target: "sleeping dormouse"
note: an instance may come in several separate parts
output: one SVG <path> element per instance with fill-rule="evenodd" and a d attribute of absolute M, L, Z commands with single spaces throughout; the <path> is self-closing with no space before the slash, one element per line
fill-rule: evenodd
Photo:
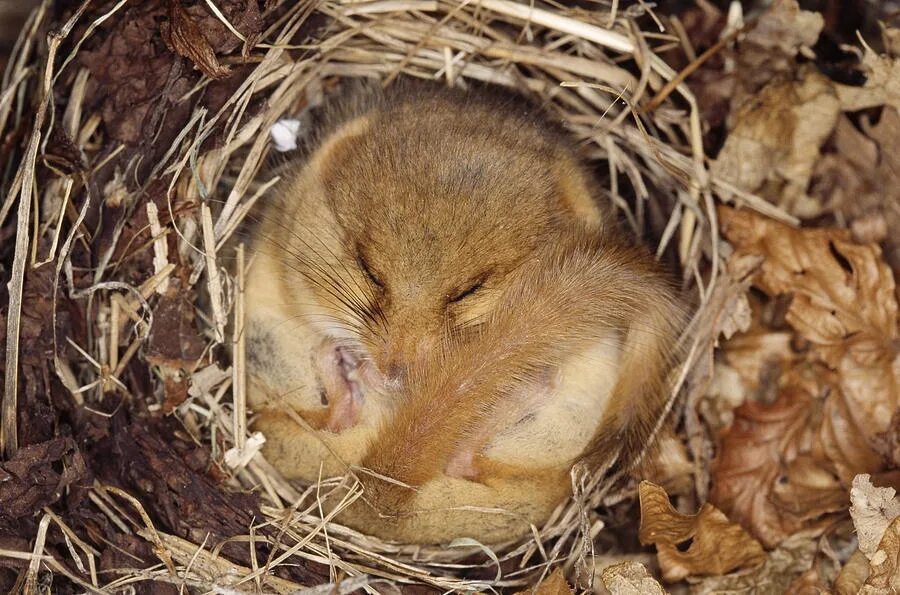
<path fill-rule="evenodd" d="M 310 481 L 352 473 L 365 491 L 337 520 L 365 533 L 411 543 L 437 543 L 467 536 L 491 544 L 527 534 L 531 524 L 540 525 L 570 492 L 569 469 L 580 460 L 593 467 L 630 465 L 642 452 L 664 410 L 674 348 L 683 317 L 676 294 L 647 251 L 624 239 L 589 170 L 579 162 L 569 140 L 537 110 L 487 95 L 408 86 L 398 91 L 366 92 L 337 102 L 303 160 L 289 164 L 252 230 L 254 260 L 247 281 L 248 398 L 255 413 L 255 428 L 266 434 L 265 456 L 285 477 Z"/>

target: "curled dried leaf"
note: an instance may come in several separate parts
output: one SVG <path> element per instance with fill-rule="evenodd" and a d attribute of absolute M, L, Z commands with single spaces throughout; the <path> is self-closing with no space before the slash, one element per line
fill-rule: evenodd
<path fill-rule="evenodd" d="M 212 79 L 224 78 L 230 74 L 230 68 L 220 65 L 214 49 L 200 27 L 178 0 L 168 0 L 168 7 L 169 22 L 162 30 L 163 39 L 170 50 L 190 60 L 195 66 Z"/>
<path fill-rule="evenodd" d="M 847 231 L 830 229 L 799 230 L 752 213 L 723 208 L 720 212 L 723 232 L 739 253 L 762 255 L 765 259 L 754 283 L 770 296 L 788 294 L 793 296 L 785 319 L 799 335 L 812 343 L 816 356 L 830 368 L 838 372 L 838 381 L 854 424 L 868 439 L 885 429 L 900 400 L 900 350 L 897 346 L 898 331 L 898 309 L 892 272 L 882 258 L 878 245 L 852 243 Z"/>
<path fill-rule="evenodd" d="M 750 401 L 735 411 L 736 421 L 721 433 L 718 454 L 714 462 L 711 501 L 771 547 L 799 529 L 823 527 L 833 514 L 845 510 L 849 485 L 856 473 L 878 473 L 885 465 L 874 447 L 899 404 L 900 358 L 897 347 L 897 307 L 893 277 L 876 244 L 853 244 L 846 231 L 825 229 L 797 230 L 748 212 L 721 209 L 723 231 L 739 255 L 757 255 L 764 259 L 753 283 L 772 298 L 790 297 L 784 319 L 794 330 L 781 336 L 780 347 L 773 351 L 771 341 L 751 341 L 738 334 L 726 347 L 725 358 L 735 369 L 745 387 L 763 386 L 765 369 L 757 365 L 776 353 L 777 375 L 766 380 L 771 390 L 758 395 L 763 401 Z"/>
<path fill-rule="evenodd" d="M 558 568 L 548 576 L 538 585 L 533 589 L 526 591 L 522 591 L 516 595 L 522 595 L 526 594 L 533 595 L 573 595 L 573 591 L 566 580 L 561 568 Z"/>
<path fill-rule="evenodd" d="M 768 553 L 765 563 L 751 570 L 733 573 L 719 577 L 708 577 L 692 587 L 691 592 L 695 595 L 718 595 L 724 593 L 797 593 L 789 589 L 798 581 L 802 581 L 813 565 L 818 549 L 817 541 L 804 534 L 798 534 L 786 540 L 774 550 Z M 818 589 L 815 593 L 822 593 Z"/>
<path fill-rule="evenodd" d="M 820 148 L 832 133 L 840 115 L 840 103 L 829 80 L 817 72 L 810 71 L 799 81 L 773 82 L 746 100 L 734 112 L 732 129 L 712 169 L 714 174 L 748 191 L 759 192 L 793 214 L 804 217 L 815 216 L 821 211 L 821 203 L 809 197 L 807 192 L 816 164 L 820 157 Z"/>
<path fill-rule="evenodd" d="M 761 47 L 769 49 L 776 49 L 788 55 L 794 55 L 803 47 L 811 48 L 817 41 L 825 23 L 823 16 L 817 12 L 801 10 L 797 0 L 784 0 L 773 3 L 771 9 L 765 12 L 759 19 L 755 27 L 748 32 L 746 40 Z"/>
<path fill-rule="evenodd" d="M 714 482 L 710 500 L 746 527 L 767 546 L 772 547 L 791 534 L 818 521 L 827 522 L 825 515 L 845 509 L 847 501 L 846 492 L 829 467 L 813 457 L 814 431 L 823 415 L 823 403 L 813 382 L 804 387 L 797 381 L 795 385 L 783 391 L 778 400 L 770 405 L 749 401 L 735 411 L 735 422 L 721 434 L 718 455 L 713 462 L 712 471 Z"/>
<path fill-rule="evenodd" d="M 761 544 L 736 523 L 732 523 L 722 512 L 710 504 L 704 504 L 697 515 L 683 515 L 673 508 L 664 490 L 651 482 L 642 481 L 639 490 L 641 517 L 639 536 L 641 543 L 656 545 L 664 580 L 674 582 L 689 576 L 718 575 L 725 574 L 739 568 L 748 568 L 762 563 L 766 557 Z M 690 543 L 685 551 L 678 547 L 685 543 Z"/>
<path fill-rule="evenodd" d="M 840 573 L 833 584 L 834 592 L 838 595 L 857 595 L 861 590 L 869 575 L 869 566 L 867 558 L 857 549 L 850 557 L 841 569 Z"/>
<path fill-rule="evenodd" d="M 867 48 L 863 58 L 863 67 L 866 71 L 867 79 L 865 85 L 860 87 L 841 85 L 836 85 L 837 93 L 844 111 L 857 111 L 883 105 L 888 105 L 900 110 L 900 60 L 886 55 L 880 55 L 870 48 Z"/>
<path fill-rule="evenodd" d="M 869 561 L 870 573 L 861 591 L 861 595 L 891 595 L 900 592 L 900 516 L 889 525 L 882 538 L 877 549 Z"/>
<path fill-rule="evenodd" d="M 665 427 L 660 430 L 656 443 L 656 447 L 642 459 L 635 473 L 639 477 L 651 477 L 663 487 L 669 494 L 689 494 L 693 488 L 693 474 L 695 465 L 689 458 L 685 446 L 672 429 Z"/>

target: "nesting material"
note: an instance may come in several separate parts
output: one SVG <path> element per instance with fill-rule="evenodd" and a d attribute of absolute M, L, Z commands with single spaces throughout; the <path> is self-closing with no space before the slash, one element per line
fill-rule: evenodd
<path fill-rule="evenodd" d="M 604 174 L 609 195 L 634 233 L 653 238 L 656 255 L 673 255 L 697 308 L 684 339 L 686 358 L 671 382 L 670 411 L 678 417 L 689 386 L 700 384 L 711 371 L 694 363 L 710 356 L 719 333 L 730 320 L 731 296 L 747 287 L 724 272 L 715 203 L 736 203 L 787 223 L 794 217 L 708 172 L 701 140 L 701 120 L 695 98 L 656 52 L 683 42 L 674 34 L 634 26 L 645 6 L 571 9 L 544 2 L 407 0 L 268 2 L 261 12 L 237 2 L 210 0 L 186 10 L 178 2 L 86 4 L 71 12 L 48 0 L 33 14 L 7 70 L 0 99 L 0 130 L 24 136 L 20 148 L 4 152 L 0 228 L 16 212 L 15 238 L 3 238 L 10 263 L 1 449 L 36 472 L 44 461 L 63 461 L 70 473 L 57 480 L 101 521 L 106 535 L 120 535 L 123 554 L 101 556 L 92 545 L 67 536 L 69 548 L 45 547 L 48 531 L 84 535 L 65 524 L 84 521 L 47 512 L 39 522 L 29 561 L 26 584 L 33 586 L 41 568 L 63 576 L 86 590 L 109 592 L 149 580 L 202 590 L 227 589 L 285 593 L 318 583 L 342 593 L 416 583 L 450 591 L 529 586 L 559 565 L 585 587 L 593 575 L 592 540 L 605 530 L 601 508 L 634 498 L 634 483 L 572 469 L 573 496 L 527 538 L 494 551 L 464 539 L 442 547 L 412 547 L 380 541 L 322 518 L 321 498 L 334 484 L 299 486 L 282 479 L 259 453 L 261 438 L 248 433 L 242 339 L 243 279 L 253 256 L 231 249 L 254 205 L 278 179 L 271 154 L 294 149 L 300 115 L 340 79 L 361 77 L 389 83 L 402 75 L 465 88 L 477 81 L 509 87 L 542 104 L 565 125 Z M 41 391 L 51 391 L 70 406 L 81 447 L 70 438 L 38 441 L 43 422 L 29 408 Z M 128 553 L 141 550 L 152 563 L 140 569 Z M 41 367 L 45 346 L 56 345 L 54 361 Z M 174 453 L 173 446 L 191 452 L 193 469 Z M 139 48 L 138 56 L 124 57 L 120 47 Z M 345 503 L 360 496 L 351 485 Z M 42 315 L 46 333 L 33 327 Z"/>

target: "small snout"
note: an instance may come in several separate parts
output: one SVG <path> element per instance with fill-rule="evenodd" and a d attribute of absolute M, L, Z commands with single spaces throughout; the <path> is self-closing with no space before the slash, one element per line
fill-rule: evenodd
<path fill-rule="evenodd" d="M 405 381 L 408 373 L 408 369 L 412 364 L 407 354 L 402 351 L 385 348 L 375 360 L 379 370 L 389 383 L 401 383 Z"/>
<path fill-rule="evenodd" d="M 385 371 L 386 375 L 391 382 L 398 382 L 402 383 L 406 379 L 407 369 L 402 363 L 395 361 L 388 364 Z"/>
<path fill-rule="evenodd" d="M 425 362 L 433 350 L 436 340 L 426 337 L 405 335 L 393 338 L 385 342 L 384 347 L 375 359 L 378 368 L 388 381 L 395 383 L 402 383 L 406 381 L 411 368 L 421 365 Z"/>

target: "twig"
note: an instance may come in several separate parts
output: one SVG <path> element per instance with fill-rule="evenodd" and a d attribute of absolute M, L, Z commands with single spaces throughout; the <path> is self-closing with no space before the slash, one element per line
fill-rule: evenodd
<path fill-rule="evenodd" d="M 246 344 L 244 328 L 245 304 L 245 248 L 243 242 L 237 246 L 237 263 L 236 278 L 237 284 L 234 308 L 234 325 L 233 336 L 234 354 L 232 366 L 233 372 L 233 387 L 234 409 L 233 416 L 235 445 L 240 451 L 246 447 L 247 421 L 246 382 Z"/>
<path fill-rule="evenodd" d="M 698 57 L 681 70 L 674 78 L 670 79 L 649 103 L 643 107 L 640 111 L 644 113 L 649 113 L 655 111 L 668 97 L 671 93 L 702 65 L 721 50 L 729 43 L 755 26 L 756 21 L 752 21 L 722 37 L 712 46 L 707 49 Z"/>
<path fill-rule="evenodd" d="M 51 519 L 49 515 L 45 514 L 39 523 L 34 545 L 23 591 L 27 595 L 35 595 L 38 593 L 37 584 L 38 573 L 43 556 L 47 533 Z"/>
<path fill-rule="evenodd" d="M 222 286 L 216 260 L 216 244 L 211 215 L 208 205 L 204 203 L 201 207 L 201 223 L 203 234 L 205 264 L 207 272 L 207 284 L 215 325 L 214 329 L 216 341 L 220 343 L 224 342 L 224 331 L 226 323 L 225 314 L 222 303 Z"/>
<path fill-rule="evenodd" d="M 53 71 L 57 50 L 80 14 L 79 10 L 63 29 L 49 36 L 49 46 L 42 86 L 42 98 L 34 120 L 33 129 L 18 176 L 21 181 L 14 256 L 11 278 L 8 285 L 9 301 L 7 328 L 4 392 L 0 417 L 0 457 L 12 457 L 18 448 L 16 417 L 18 401 L 19 344 L 22 298 L 29 247 L 29 231 L 36 159 L 42 136 L 42 130 L 52 96 Z"/>
<path fill-rule="evenodd" d="M 154 271 L 157 275 L 165 268 L 168 263 L 168 245 L 159 220 L 158 211 L 155 202 L 149 201 L 146 204 L 146 208 L 154 250 Z M 156 288 L 156 292 L 161 295 L 165 294 L 168 289 L 168 279 L 163 279 Z"/>

